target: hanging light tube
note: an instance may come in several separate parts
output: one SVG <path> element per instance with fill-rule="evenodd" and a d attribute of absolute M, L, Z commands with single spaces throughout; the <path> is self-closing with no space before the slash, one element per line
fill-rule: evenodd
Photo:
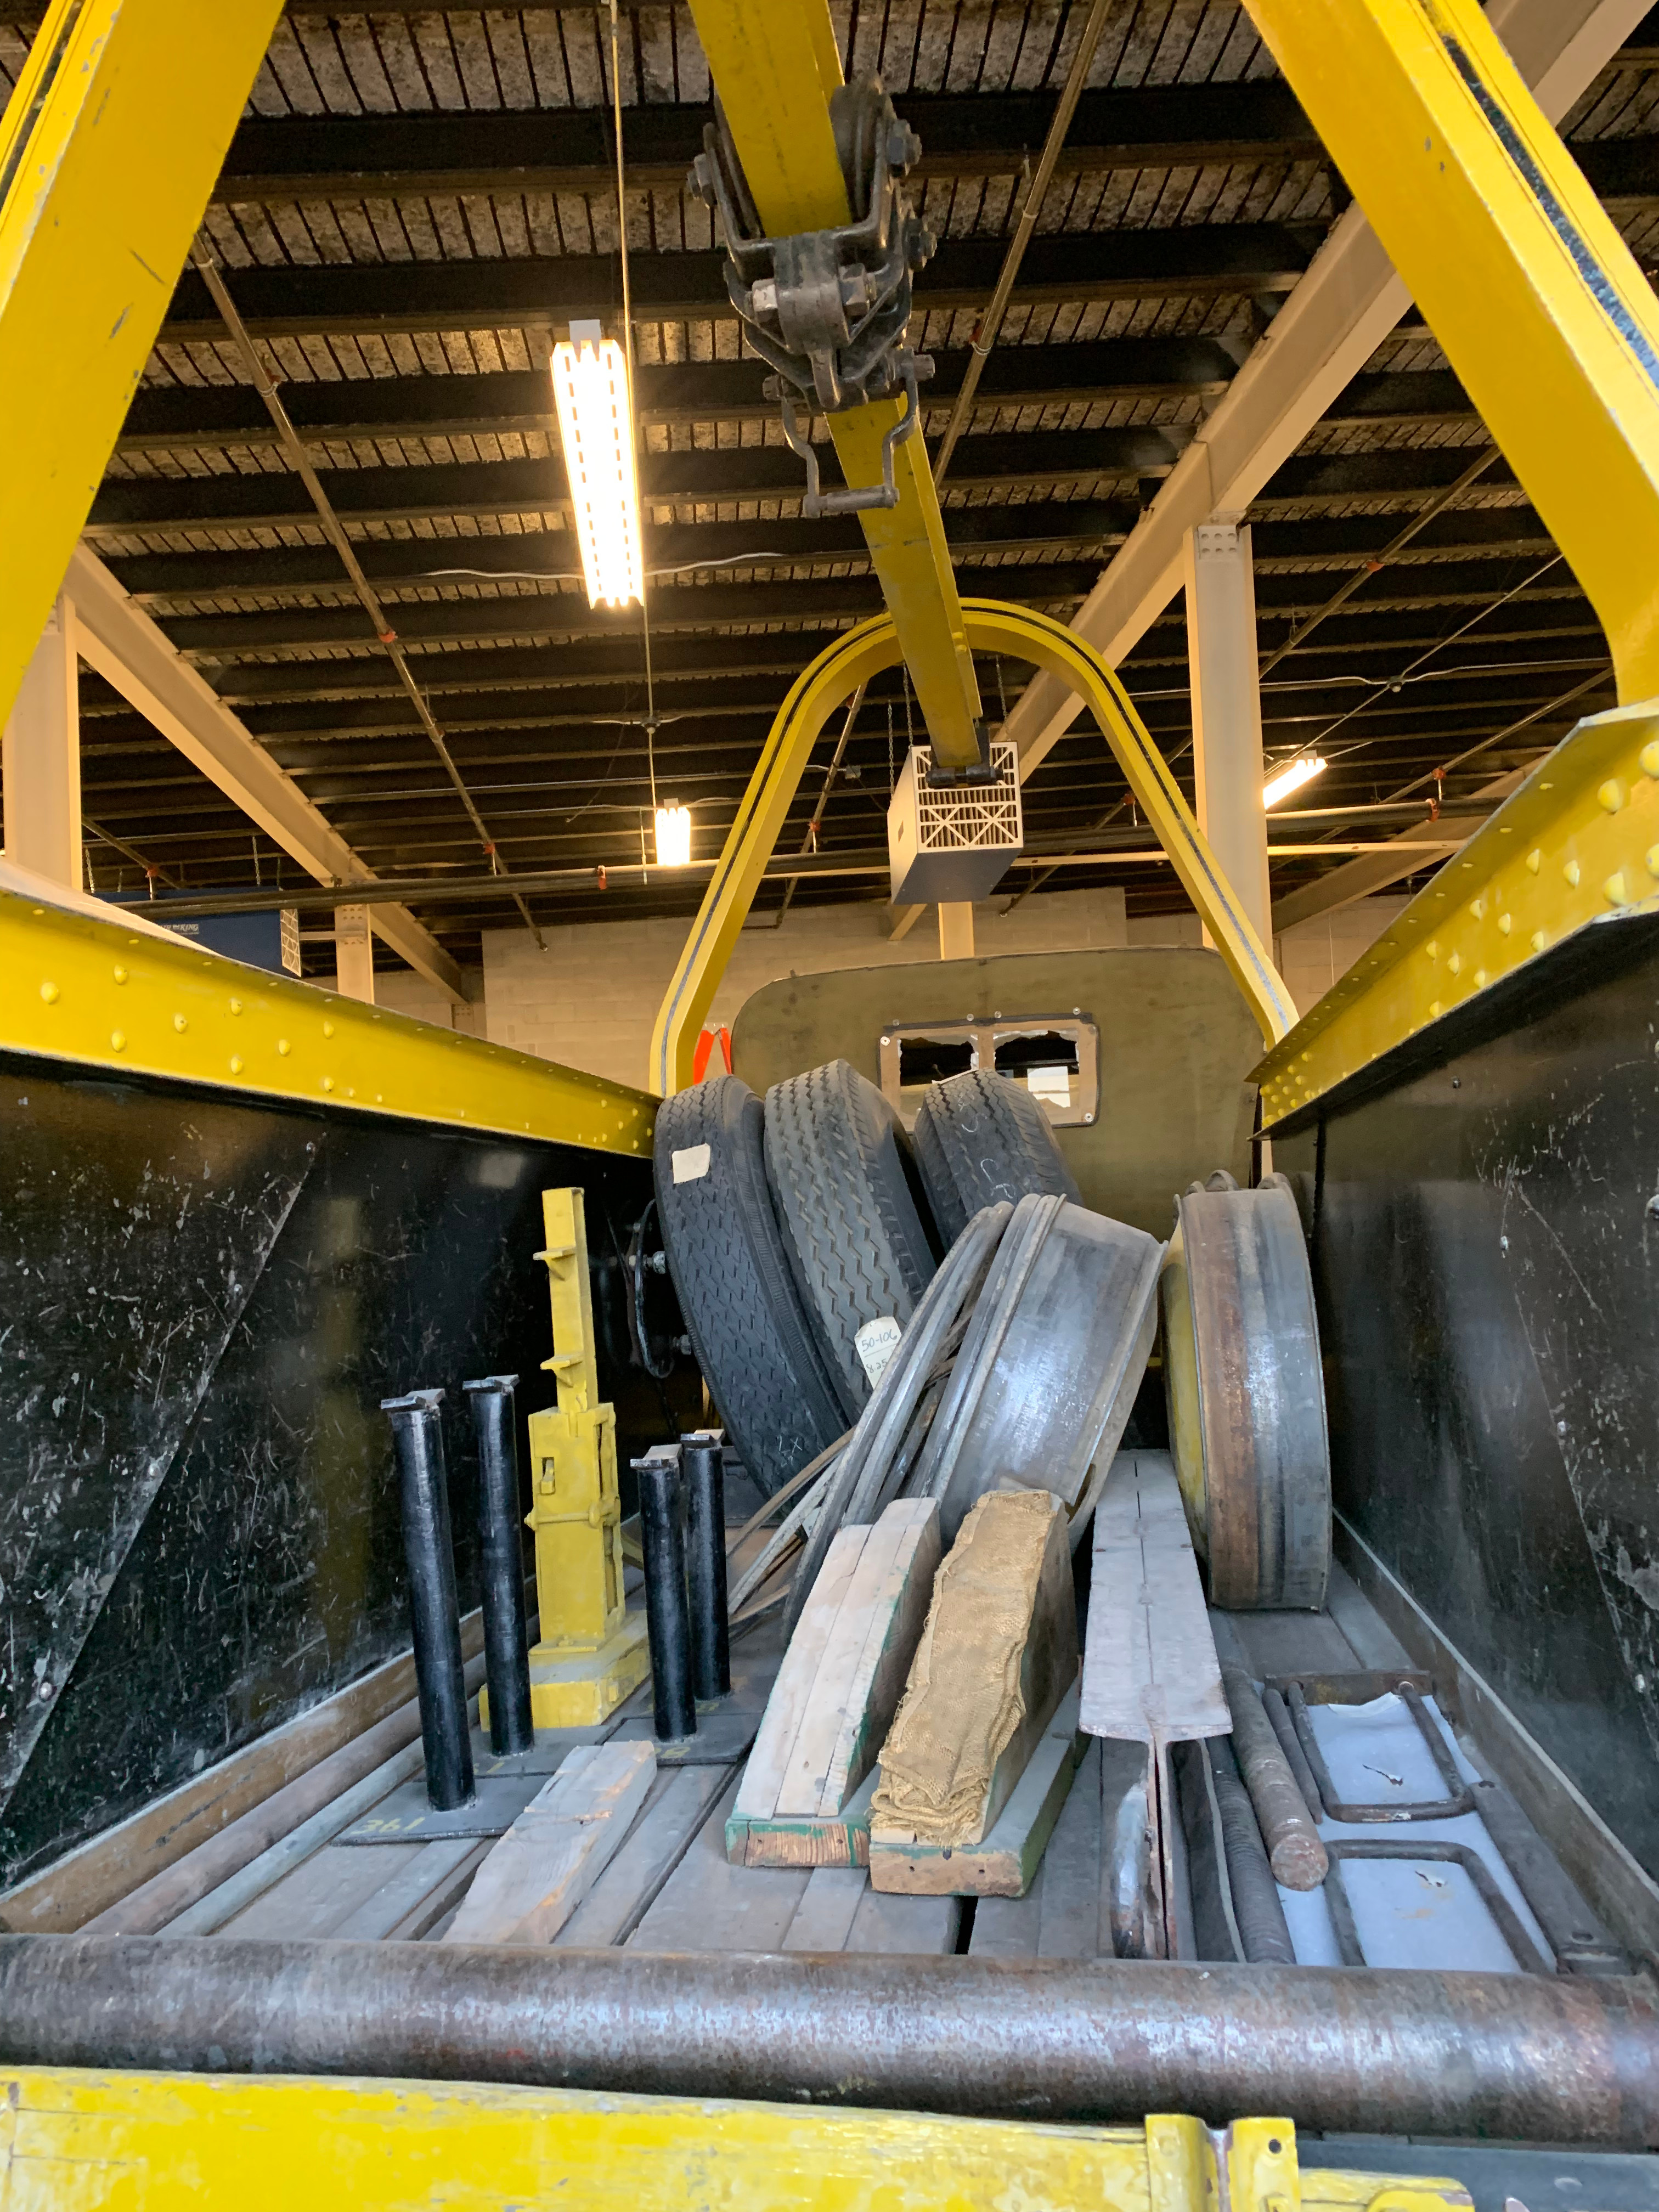
<path fill-rule="evenodd" d="M 692 821 L 690 811 L 672 799 L 655 811 L 655 847 L 657 865 L 661 867 L 682 867 L 690 863 Z"/>
<path fill-rule="evenodd" d="M 569 339 L 552 347 L 550 367 L 566 471 L 583 572 L 591 605 L 621 606 L 642 600 L 644 577 L 635 444 L 624 352 L 616 340 L 605 338 L 598 321 L 572 321 Z"/>
<path fill-rule="evenodd" d="M 1323 758 L 1304 757 L 1293 761 L 1273 776 L 1264 786 L 1262 798 L 1264 810 L 1269 810 L 1322 772 L 1327 764 Z"/>

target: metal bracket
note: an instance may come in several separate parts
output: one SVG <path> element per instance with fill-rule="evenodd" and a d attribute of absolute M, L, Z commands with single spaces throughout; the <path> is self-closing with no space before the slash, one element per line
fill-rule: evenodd
<path fill-rule="evenodd" d="M 910 317 L 912 276 L 931 257 L 936 242 L 914 212 L 900 183 L 921 155 L 920 139 L 897 117 L 877 76 L 837 88 L 830 98 L 830 118 L 853 219 L 848 223 L 775 239 L 764 235 L 724 111 L 719 104 L 692 172 L 690 186 L 717 214 L 727 249 L 726 287 L 752 347 L 777 372 L 766 393 L 781 402 L 786 440 L 807 465 L 808 485 L 803 512 L 810 519 L 899 506 L 892 452 L 920 419 L 916 383 L 932 373 L 932 361 L 918 360 L 903 342 Z M 827 415 L 862 408 L 903 392 L 905 411 L 882 441 L 882 483 L 826 495 L 820 489 L 817 460 L 799 428 L 794 406 L 799 397 Z"/>
<path fill-rule="evenodd" d="M 958 768 L 931 763 L 925 779 L 929 788 L 949 788 L 963 784 L 993 784 L 1000 780 L 1000 770 L 993 762 L 990 726 L 986 718 L 975 718 L 972 726 L 979 753 L 977 761 Z"/>
<path fill-rule="evenodd" d="M 882 482 L 878 485 L 851 487 L 827 493 L 821 491 L 817 456 L 808 438 L 801 432 L 793 395 L 781 378 L 768 379 L 764 395 L 780 399 L 785 441 L 805 461 L 808 485 L 802 501 L 802 514 L 808 520 L 898 506 L 900 495 L 895 476 L 893 455 L 896 446 L 914 431 L 919 420 L 918 375 L 933 372 L 931 357 L 918 360 L 906 349 L 898 358 L 898 369 L 905 396 L 905 410 L 884 436 L 881 451 Z M 988 737 L 984 721 L 976 723 L 988 775 Z"/>

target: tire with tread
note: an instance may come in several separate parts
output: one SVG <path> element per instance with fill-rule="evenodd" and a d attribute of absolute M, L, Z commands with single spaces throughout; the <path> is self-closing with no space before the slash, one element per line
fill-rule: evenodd
<path fill-rule="evenodd" d="M 888 1316 L 906 1325 L 938 1266 L 920 1180 L 913 1189 L 908 1144 L 896 1113 L 879 1091 L 844 1060 L 836 1060 L 773 1086 L 765 1097 L 766 1167 L 804 1303 L 849 1419 L 860 1414 L 872 1390 L 854 1340 L 866 1322 Z"/>
<path fill-rule="evenodd" d="M 743 1081 L 728 1074 L 674 1094 L 659 1109 L 654 1145 L 655 1188 L 667 1261 L 695 1352 L 727 1432 L 759 1488 L 769 1496 L 841 1435 L 846 1425 L 838 1396 L 804 1309 L 767 1183 L 761 1102 Z"/>
<path fill-rule="evenodd" d="M 1080 1204 L 1080 1194 L 1041 1102 L 1012 1078 L 977 1068 L 928 1085 L 913 1134 L 916 1158 L 940 1232 L 952 1242 L 974 1214 L 989 1204 L 1018 1202 L 1024 1195 L 1056 1195 Z"/>

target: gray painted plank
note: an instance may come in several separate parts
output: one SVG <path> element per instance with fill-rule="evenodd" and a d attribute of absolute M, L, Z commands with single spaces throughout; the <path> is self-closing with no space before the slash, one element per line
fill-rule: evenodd
<path fill-rule="evenodd" d="M 736 1798 L 737 1781 L 732 1780 L 629 1941 L 630 1947 L 652 1951 L 779 1952 L 810 1878 L 806 1871 L 732 1868 L 726 1858 L 725 1821 Z"/>
<path fill-rule="evenodd" d="M 715 1767 L 659 1769 L 643 1810 L 614 1858 L 554 1939 L 554 1948 L 601 1948 L 624 1942 L 640 1922 L 732 1778 L 732 1770 Z"/>

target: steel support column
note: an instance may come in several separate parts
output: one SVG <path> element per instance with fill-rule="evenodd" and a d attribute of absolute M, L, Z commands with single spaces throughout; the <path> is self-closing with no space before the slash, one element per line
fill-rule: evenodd
<path fill-rule="evenodd" d="M 340 994 L 371 1005 L 374 1003 L 374 968 L 368 908 L 362 904 L 335 908 L 336 989 Z"/>
<path fill-rule="evenodd" d="M 757 211 L 769 235 L 781 237 L 847 223 L 850 210 L 830 121 L 829 96 L 843 81 L 836 37 L 825 0 L 693 0 L 692 12 Z M 937 763 L 964 768 L 980 758 L 975 727 L 981 705 L 925 441 L 919 428 L 895 448 L 894 465 L 899 505 L 859 516 L 886 605 L 895 622 Z M 828 425 L 848 486 L 880 482 L 882 440 L 900 413 L 901 402 L 890 400 L 830 416 Z"/>
<path fill-rule="evenodd" d="M 24 676 L 0 746 L 0 780 L 3 785 L 5 855 L 10 861 L 77 891 L 83 887 L 76 630 L 73 605 L 62 596 L 56 602 Z"/>
<path fill-rule="evenodd" d="M 1270 944 L 1272 933 L 1266 815 L 1261 799 L 1264 775 L 1253 565 L 1249 528 L 1216 518 L 1188 532 L 1184 561 L 1197 822 L 1259 939 Z"/>
<path fill-rule="evenodd" d="M 966 959 L 975 957 L 975 922 L 973 904 L 969 902 L 939 902 L 938 912 L 939 956 L 942 960 Z"/>

